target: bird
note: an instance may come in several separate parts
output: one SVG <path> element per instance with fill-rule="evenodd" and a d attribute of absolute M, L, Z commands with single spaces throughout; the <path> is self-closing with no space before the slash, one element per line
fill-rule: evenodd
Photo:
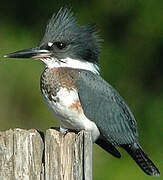
<path fill-rule="evenodd" d="M 91 132 L 92 142 L 97 144 L 112 155 L 118 158 L 122 157 L 117 147 L 124 148 L 137 164 L 147 175 L 154 176 L 159 176 L 160 174 L 159 170 L 149 158 L 142 148 L 139 143 L 138 136 L 137 123 L 134 116 L 128 106 L 118 92 L 107 82 L 100 76 L 100 61 L 101 43 L 102 41 L 96 29 L 96 24 L 92 23 L 81 26 L 74 15 L 71 8 L 65 8 L 61 7 L 58 12 L 53 14 L 46 27 L 45 33 L 40 43 L 36 47 L 22 50 L 7 54 L 3 57 L 10 58 L 33 58 L 41 61 L 44 63 L 45 67 L 40 80 L 40 87 L 45 103 L 48 107 L 54 116 L 59 121 L 60 127 L 59 129 L 62 134 L 66 134 L 67 132 L 72 130 L 76 131 L 85 130 Z"/>

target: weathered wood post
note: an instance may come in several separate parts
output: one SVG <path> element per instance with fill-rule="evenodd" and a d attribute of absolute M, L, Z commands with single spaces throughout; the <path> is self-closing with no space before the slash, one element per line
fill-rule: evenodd
<path fill-rule="evenodd" d="M 0 180 L 58 180 L 92 180 L 92 147 L 91 136 L 89 132 L 82 131 L 77 134 L 71 132 L 64 135 L 60 134 L 57 130 L 52 129 L 48 129 L 45 135 L 45 139 L 42 139 L 40 135 L 35 129 L 27 130 L 19 129 L 11 130 L 0 132 Z"/>
<path fill-rule="evenodd" d="M 0 179 L 3 180 L 19 180 L 17 179 L 23 180 L 27 180 L 29 179 L 36 180 L 40 179 L 41 169 L 42 159 L 43 147 L 43 143 L 39 133 L 35 130 L 31 130 L 15 129 L 14 130 L 10 130 L 2 132 L 0 132 Z"/>

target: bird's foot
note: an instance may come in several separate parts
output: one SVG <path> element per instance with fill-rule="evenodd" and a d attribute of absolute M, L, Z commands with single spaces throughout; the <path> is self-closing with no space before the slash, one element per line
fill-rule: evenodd
<path fill-rule="evenodd" d="M 61 134 L 66 135 L 66 134 L 68 131 L 69 130 L 60 126 L 60 130 L 59 128 Z"/>

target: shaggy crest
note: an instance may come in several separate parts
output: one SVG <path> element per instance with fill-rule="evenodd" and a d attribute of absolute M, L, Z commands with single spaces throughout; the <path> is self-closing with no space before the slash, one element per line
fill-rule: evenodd
<path fill-rule="evenodd" d="M 98 65 L 100 49 L 100 41 L 101 41 L 98 37 L 97 32 L 95 26 L 95 24 L 88 24 L 84 26 L 80 26 L 77 22 L 75 17 L 74 17 L 72 12 L 71 9 L 63 8 L 61 8 L 58 13 L 53 15 L 48 24 L 46 28 L 45 34 L 42 40 L 39 45 L 39 47 L 42 47 L 47 45 L 47 43 L 52 42 L 50 43 L 59 42 L 64 42 L 68 44 L 73 45 L 75 49 L 74 52 L 78 52 L 78 56 L 82 58 L 80 59 L 85 59 L 89 58 L 90 62 L 92 57 L 92 62 L 96 60 Z"/>

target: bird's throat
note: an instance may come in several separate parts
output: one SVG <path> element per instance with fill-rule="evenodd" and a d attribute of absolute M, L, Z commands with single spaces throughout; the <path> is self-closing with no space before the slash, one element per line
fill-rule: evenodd
<path fill-rule="evenodd" d="M 85 61 L 86 60 L 81 60 L 73 59 L 68 57 L 68 58 L 58 60 L 58 59 L 51 57 L 47 57 L 49 58 L 43 58 L 39 59 L 43 62 L 44 62 L 45 66 L 50 69 L 52 68 L 56 68 L 65 67 L 76 69 L 81 69 L 90 71 L 96 74 L 99 74 L 99 66 L 91 62 Z"/>

